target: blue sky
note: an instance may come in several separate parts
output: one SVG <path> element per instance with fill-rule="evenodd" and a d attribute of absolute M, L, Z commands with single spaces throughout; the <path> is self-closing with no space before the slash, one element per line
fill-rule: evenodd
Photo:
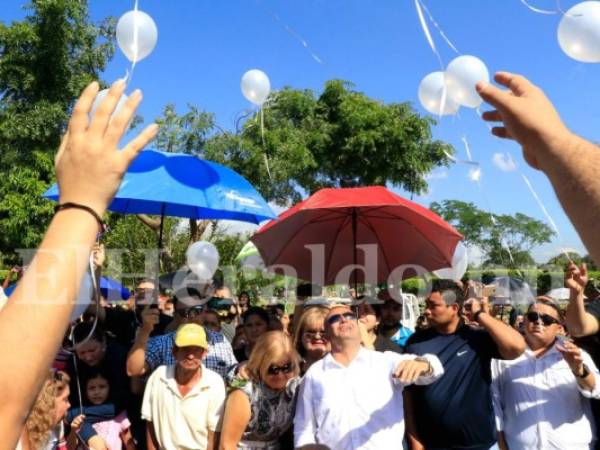
<path fill-rule="evenodd" d="M 240 78 L 247 69 L 258 68 L 268 73 L 273 89 L 289 86 L 320 91 L 325 81 L 332 78 L 342 78 L 353 82 L 358 90 L 386 102 L 412 101 L 419 112 L 427 114 L 418 104 L 417 89 L 420 79 L 440 66 L 424 38 L 412 0 L 220 0 L 140 0 L 139 7 L 153 17 L 159 29 L 158 45 L 149 57 L 138 64 L 130 87 L 143 89 L 145 99 L 140 111 L 148 123 L 159 115 L 165 104 L 175 102 L 180 112 L 189 103 L 215 113 L 220 126 L 232 128 L 234 115 L 249 106 L 239 90 Z M 600 113 L 600 67 L 594 64 L 582 64 L 567 57 L 558 46 L 556 32 L 560 16 L 534 14 L 518 0 L 425 0 L 427 6 L 449 38 L 462 53 L 475 55 L 485 61 L 490 71 L 509 70 L 524 74 L 541 86 L 555 103 L 568 126 L 589 139 L 596 140 Z M 467 176 L 469 167 L 462 165 L 435 171 L 430 180 L 430 193 L 414 199 L 423 204 L 444 199 L 462 199 L 498 213 L 522 212 L 542 220 L 546 219 L 517 172 L 502 172 L 491 162 L 495 153 L 511 153 L 520 171 L 528 176 L 561 232 L 562 238 L 534 250 L 535 258 L 541 262 L 558 253 L 560 246 L 586 252 L 562 210 L 546 178 L 526 166 L 517 145 L 493 138 L 474 111 L 462 108 L 458 118 L 445 118 L 433 129 L 435 137 L 454 144 L 460 158 L 467 158 L 461 138 L 466 135 L 475 159 L 481 163 L 483 192 Z M 109 15 L 117 17 L 133 8 L 133 1 L 90 0 L 91 18 L 98 20 Z M 129 64 L 118 50 L 103 77 L 107 82 L 123 76 Z M 0 20 L 8 22 L 23 18 L 22 1 L 12 0 L 3 4 Z M 432 34 L 446 64 L 456 56 L 431 26 Z M 536 7 L 550 9 L 556 5 L 554 0 L 529 0 Z M 578 2 L 563 0 L 562 5 L 566 9 Z M 324 62 L 319 64 L 311 55 L 311 51 Z M 300 36 L 307 42 L 309 50 L 300 43 Z"/>

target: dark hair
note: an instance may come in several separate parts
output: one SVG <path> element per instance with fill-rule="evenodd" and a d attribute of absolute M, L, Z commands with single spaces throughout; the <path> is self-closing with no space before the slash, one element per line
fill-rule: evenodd
<path fill-rule="evenodd" d="M 244 295 L 248 297 L 249 300 L 251 298 L 249 292 L 247 291 L 241 291 L 238 296 L 238 298 L 242 297 Z"/>
<path fill-rule="evenodd" d="M 92 379 L 99 378 L 105 378 L 108 382 L 109 378 L 105 370 L 98 368 L 93 368 L 91 369 L 86 371 L 85 374 L 85 385 L 87 385 L 88 381 Z M 110 381 L 109 383 L 109 387 L 110 385 Z"/>
<path fill-rule="evenodd" d="M 534 302 L 530 303 L 527 309 L 527 313 L 531 312 L 532 307 L 538 304 L 549 306 L 557 312 L 558 318 L 562 323 L 564 319 L 563 312 L 558 304 L 554 300 L 549 297 L 541 296 L 536 298 Z"/>
<path fill-rule="evenodd" d="M 322 287 L 316 284 L 303 283 L 297 286 L 296 289 L 296 295 L 300 297 L 322 296 Z"/>
<path fill-rule="evenodd" d="M 104 329 L 97 323 L 93 330 L 94 324 L 95 323 L 92 321 L 78 323 L 73 330 L 73 343 L 78 344 L 86 340 L 89 335 L 89 340 L 95 340 L 102 343 L 106 342 L 106 337 Z"/>
<path fill-rule="evenodd" d="M 436 279 L 432 281 L 432 288 L 431 292 L 439 292 L 447 306 L 450 306 L 454 304 L 458 304 L 461 308 L 464 301 L 464 292 L 456 282 L 451 280 L 443 279 Z"/>
<path fill-rule="evenodd" d="M 250 316 L 257 316 L 266 323 L 270 325 L 270 318 L 268 313 L 263 309 L 259 307 L 250 307 L 248 310 L 243 313 L 242 318 L 244 324 L 247 321 Z"/>

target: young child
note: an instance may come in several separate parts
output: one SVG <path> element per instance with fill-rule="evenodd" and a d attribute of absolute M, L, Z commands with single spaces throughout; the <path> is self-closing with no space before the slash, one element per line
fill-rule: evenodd
<path fill-rule="evenodd" d="M 85 422 L 91 425 L 98 435 L 88 440 L 87 444 L 92 450 L 105 447 L 109 450 L 120 450 L 124 448 L 127 450 L 135 450 L 135 444 L 130 429 L 131 425 L 125 410 L 111 418 L 106 418 L 106 411 L 114 408 L 112 404 L 108 404 L 109 400 L 110 388 L 108 380 L 102 372 L 96 371 L 91 374 L 85 381 L 85 395 L 90 406 L 84 406 L 82 412 L 85 417 Z M 79 414 L 79 408 L 75 408 L 70 411 L 70 415 Z M 100 438 L 104 445 L 98 445 Z"/>

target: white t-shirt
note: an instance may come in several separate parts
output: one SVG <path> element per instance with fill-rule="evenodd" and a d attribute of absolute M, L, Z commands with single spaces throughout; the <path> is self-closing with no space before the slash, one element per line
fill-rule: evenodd
<path fill-rule="evenodd" d="M 153 423 L 154 430 L 160 449 L 167 450 L 201 450 L 207 448 L 208 436 L 208 431 L 216 431 L 222 415 L 226 394 L 223 379 L 216 373 L 202 366 L 202 376 L 200 380 L 184 398 L 180 393 L 175 380 L 175 366 L 159 366 L 149 378 L 145 389 L 142 407 L 142 419 Z"/>

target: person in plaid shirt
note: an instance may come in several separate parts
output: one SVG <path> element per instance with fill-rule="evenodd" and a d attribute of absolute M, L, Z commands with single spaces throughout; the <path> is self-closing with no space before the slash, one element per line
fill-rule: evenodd
<path fill-rule="evenodd" d="M 174 330 L 163 335 L 150 338 L 150 334 L 158 320 L 158 310 L 147 306 L 142 313 L 142 326 L 138 331 L 137 336 L 127 358 L 127 372 L 129 376 L 139 376 L 150 373 L 161 365 L 172 365 L 176 363 L 172 352 L 175 334 Z M 194 323 L 202 325 L 202 316 L 207 298 L 206 293 L 194 288 L 187 288 L 176 292 L 174 296 L 174 305 L 175 311 L 173 324 L 173 329 L 177 329 L 179 325 L 187 323 Z M 227 373 L 228 369 L 237 362 L 230 344 L 223 334 L 205 329 L 208 343 L 208 352 L 203 362 L 206 367 L 216 372 L 224 378 Z"/>

